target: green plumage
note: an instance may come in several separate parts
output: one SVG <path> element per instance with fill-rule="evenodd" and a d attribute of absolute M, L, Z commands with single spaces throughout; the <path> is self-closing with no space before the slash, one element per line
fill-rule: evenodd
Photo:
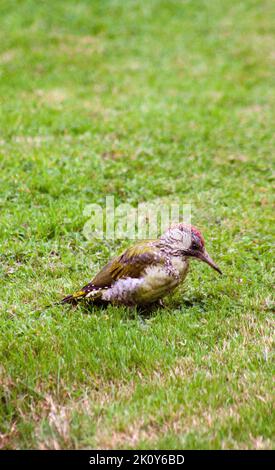
<path fill-rule="evenodd" d="M 161 254 L 152 241 L 143 241 L 129 248 L 121 255 L 112 260 L 99 272 L 91 282 L 94 286 L 101 287 L 109 286 L 116 280 L 128 277 L 137 278 L 141 275 L 145 268 L 151 265 L 165 262 Z"/>

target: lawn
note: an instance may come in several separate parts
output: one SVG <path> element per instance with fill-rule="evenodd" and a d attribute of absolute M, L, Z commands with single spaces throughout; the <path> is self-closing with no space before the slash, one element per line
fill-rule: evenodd
<path fill-rule="evenodd" d="M 112 0 L 37 2 L 33 0 L 13 0 L 0 2 L 0 172 L 1 242 L 0 345 L 0 446 L 5 449 L 39 448 L 72 449 L 89 448 L 188 449 L 248 448 L 269 449 L 274 447 L 274 423 L 272 387 L 272 240 L 272 182 L 271 161 L 274 148 L 272 118 L 274 44 L 272 34 L 272 0 L 125 1 Z M 165 301 L 165 306 L 146 314 L 125 307 L 91 308 L 54 305 L 46 308 L 89 280 L 106 261 L 129 244 L 127 240 L 101 240 L 84 238 L 83 228 L 87 219 L 84 209 L 90 203 L 105 204 L 105 195 L 114 195 L 117 204 L 179 199 L 192 205 L 192 222 L 201 228 L 209 251 L 225 274 L 221 277 L 204 264 L 194 261 L 186 285 Z"/>

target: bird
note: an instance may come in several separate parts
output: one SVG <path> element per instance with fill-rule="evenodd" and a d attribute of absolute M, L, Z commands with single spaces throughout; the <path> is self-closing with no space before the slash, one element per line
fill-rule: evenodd
<path fill-rule="evenodd" d="M 159 238 L 141 241 L 130 247 L 121 254 L 110 261 L 97 273 L 93 279 L 80 290 L 62 299 L 61 303 L 77 304 L 82 299 L 95 303 L 99 302 L 130 306 L 145 306 L 156 303 L 162 304 L 162 298 L 174 291 L 185 280 L 191 259 L 196 259 L 206 263 L 219 273 L 223 273 L 206 251 L 204 238 L 198 228 L 188 224 L 179 223 L 170 226 Z"/>

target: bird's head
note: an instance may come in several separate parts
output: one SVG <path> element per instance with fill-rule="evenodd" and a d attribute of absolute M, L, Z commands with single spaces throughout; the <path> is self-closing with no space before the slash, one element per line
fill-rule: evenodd
<path fill-rule="evenodd" d="M 169 247 L 169 251 L 174 254 L 179 256 L 192 257 L 202 261 L 206 263 L 219 273 L 222 274 L 221 270 L 219 268 L 207 252 L 205 248 L 205 244 L 204 239 L 200 231 L 195 227 L 191 225 L 181 223 L 173 225 L 162 235 L 161 240 Z"/>

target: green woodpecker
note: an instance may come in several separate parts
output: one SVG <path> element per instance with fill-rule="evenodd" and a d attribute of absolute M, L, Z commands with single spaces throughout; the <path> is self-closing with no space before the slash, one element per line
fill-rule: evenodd
<path fill-rule="evenodd" d="M 100 301 L 126 305 L 146 305 L 159 301 L 181 284 L 187 275 L 190 259 L 194 258 L 205 262 L 222 275 L 222 272 L 206 251 L 203 236 L 197 228 L 182 223 L 170 227 L 159 239 L 142 241 L 129 248 L 102 268 L 98 274 L 86 285 L 79 291 L 64 298 L 61 303 L 74 303 L 81 299 L 86 299 L 90 301 Z"/>

